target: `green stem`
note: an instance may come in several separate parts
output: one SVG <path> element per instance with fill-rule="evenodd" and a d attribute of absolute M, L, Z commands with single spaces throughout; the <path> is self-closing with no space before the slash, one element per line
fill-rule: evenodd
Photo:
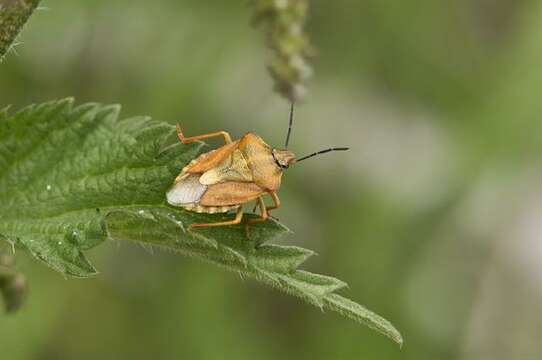
<path fill-rule="evenodd" d="M 20 273 L 16 272 L 13 268 L 14 261 L 13 260 L 13 256 L 0 250 L 0 294 L 4 301 L 6 312 L 14 312 L 19 309 L 22 304 L 23 304 L 26 293 L 26 278 Z"/>
<path fill-rule="evenodd" d="M 0 0 L 0 58 L 4 56 L 11 47 L 24 25 L 39 4 L 40 0 Z"/>

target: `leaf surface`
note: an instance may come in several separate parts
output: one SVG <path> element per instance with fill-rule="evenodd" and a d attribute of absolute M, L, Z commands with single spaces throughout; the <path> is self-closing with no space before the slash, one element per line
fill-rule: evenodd
<path fill-rule="evenodd" d="M 335 311 L 377 330 L 401 344 L 401 336 L 389 322 L 361 306 L 334 293 L 347 285 L 338 279 L 297 269 L 314 252 L 299 247 L 273 245 L 268 242 L 290 232 L 285 226 L 272 220 L 251 227 L 251 239 L 247 239 L 242 225 L 186 231 L 189 224 L 231 219 L 232 215 L 199 214 L 168 206 L 164 195 L 181 168 L 203 151 L 204 143 L 180 144 L 172 126 L 146 117 L 119 119 L 119 107 L 88 104 L 74 107 L 71 98 L 26 108 L 10 117 L 5 110 L 0 113 L 0 238 L 27 249 L 29 253 L 59 272 L 76 277 L 89 277 L 97 272 L 83 252 L 109 239 L 134 241 L 165 248 L 212 263 L 254 278 L 321 308 Z"/>

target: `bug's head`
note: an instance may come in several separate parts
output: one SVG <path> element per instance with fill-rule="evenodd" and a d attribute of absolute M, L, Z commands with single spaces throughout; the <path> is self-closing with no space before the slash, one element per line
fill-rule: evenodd
<path fill-rule="evenodd" d="M 292 164 L 299 162 L 317 155 L 333 151 L 344 151 L 350 149 L 346 147 L 342 147 L 330 148 L 318 151 L 306 156 L 300 158 L 296 158 L 292 151 L 287 149 L 288 147 L 293 121 L 294 105 L 292 102 L 291 106 L 289 120 L 289 125 L 284 149 L 273 149 L 272 154 L 278 166 L 282 169 L 286 169 Z"/>
<path fill-rule="evenodd" d="M 296 162 L 296 159 L 294 153 L 287 149 L 273 149 L 272 152 L 273 157 L 278 166 L 282 169 L 286 169 L 292 164 Z"/>

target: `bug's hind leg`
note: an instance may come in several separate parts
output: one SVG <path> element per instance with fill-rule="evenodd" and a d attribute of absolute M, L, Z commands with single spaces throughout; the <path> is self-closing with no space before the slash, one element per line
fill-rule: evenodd
<path fill-rule="evenodd" d="M 232 220 L 219 222 L 211 223 L 207 223 L 191 224 L 188 226 L 188 230 L 191 230 L 195 228 L 205 228 L 210 227 L 225 226 L 238 224 L 240 223 L 242 219 L 243 213 L 242 207 L 239 207 L 236 214 L 235 218 Z"/>
<path fill-rule="evenodd" d="M 269 216 L 267 209 L 268 209 L 265 205 L 264 201 L 262 196 L 261 196 L 257 198 L 257 203 L 255 207 L 259 207 L 261 212 L 261 216 L 260 218 L 252 219 L 248 219 L 245 223 L 245 231 L 247 238 L 250 238 L 250 231 L 249 226 L 252 224 L 258 223 L 266 221 Z"/>
<path fill-rule="evenodd" d="M 225 131 L 221 131 L 210 133 L 189 137 L 185 137 L 182 131 L 180 124 L 177 124 L 176 129 L 178 136 L 180 140 L 183 144 L 188 144 L 194 141 L 214 137 L 223 136 L 226 144 L 232 143 L 232 140 L 230 134 Z"/>

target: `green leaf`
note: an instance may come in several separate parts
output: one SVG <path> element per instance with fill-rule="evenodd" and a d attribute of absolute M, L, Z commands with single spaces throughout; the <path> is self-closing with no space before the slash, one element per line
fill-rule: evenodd
<path fill-rule="evenodd" d="M 231 219 L 231 215 L 199 214 L 168 206 L 164 196 L 176 176 L 185 165 L 203 151 L 203 143 L 184 145 L 179 142 L 172 126 L 143 117 L 119 120 L 119 107 L 87 104 L 73 108 L 71 98 L 26 108 L 12 116 L 0 115 L 0 239 L 25 248 L 35 257 L 54 269 L 71 276 L 86 277 L 97 273 L 83 252 L 108 239 L 133 241 L 165 248 L 215 264 L 261 281 L 324 309 L 329 309 L 366 324 L 401 343 L 401 336 L 387 321 L 357 304 L 333 293 L 347 285 L 343 281 L 297 269 L 314 252 L 298 247 L 265 244 L 289 232 L 285 226 L 273 220 L 251 226 L 251 239 L 247 239 L 242 225 L 187 231 L 188 224 Z"/>

